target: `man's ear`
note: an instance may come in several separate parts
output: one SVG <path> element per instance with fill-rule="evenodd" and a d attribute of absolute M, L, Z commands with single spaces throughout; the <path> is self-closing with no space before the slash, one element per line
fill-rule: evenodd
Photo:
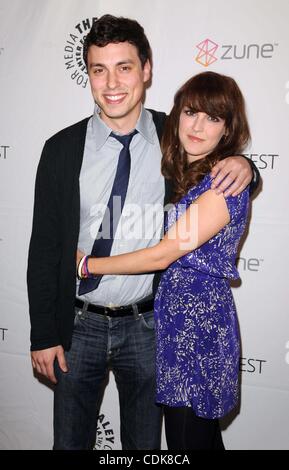
<path fill-rule="evenodd" d="M 147 60 L 144 65 L 143 68 L 143 79 L 144 83 L 145 83 L 150 80 L 151 76 L 151 64 L 149 60 Z"/>

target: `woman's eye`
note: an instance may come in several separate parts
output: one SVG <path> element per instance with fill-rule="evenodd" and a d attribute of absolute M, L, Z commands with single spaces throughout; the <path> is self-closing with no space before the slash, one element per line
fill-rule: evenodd
<path fill-rule="evenodd" d="M 207 116 L 209 117 L 207 118 L 213 122 L 218 122 L 221 120 L 217 117 L 211 116 Z"/>
<path fill-rule="evenodd" d="M 184 113 L 188 116 L 193 116 L 195 114 L 193 110 L 187 109 L 183 111 L 185 112 Z"/>

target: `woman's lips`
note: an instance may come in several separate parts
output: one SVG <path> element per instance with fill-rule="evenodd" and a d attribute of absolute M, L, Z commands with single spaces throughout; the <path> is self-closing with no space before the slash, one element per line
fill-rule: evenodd
<path fill-rule="evenodd" d="M 191 141 L 199 143 L 201 142 L 205 142 L 203 141 L 205 140 L 198 137 L 189 135 L 188 137 Z"/>

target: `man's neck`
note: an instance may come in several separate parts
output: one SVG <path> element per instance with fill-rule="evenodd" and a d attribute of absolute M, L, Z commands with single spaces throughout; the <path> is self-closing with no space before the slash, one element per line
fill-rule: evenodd
<path fill-rule="evenodd" d="M 128 134 L 135 129 L 137 123 L 141 113 L 142 108 L 141 104 L 127 115 L 122 116 L 114 118 L 115 117 L 110 117 L 106 115 L 100 110 L 100 117 L 108 127 L 110 127 L 113 131 L 123 135 Z"/>

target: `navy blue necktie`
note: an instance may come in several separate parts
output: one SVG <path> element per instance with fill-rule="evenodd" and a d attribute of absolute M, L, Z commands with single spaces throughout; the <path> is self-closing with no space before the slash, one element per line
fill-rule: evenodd
<path fill-rule="evenodd" d="M 117 135 L 112 132 L 110 135 L 119 141 L 123 146 L 123 147 L 120 153 L 115 178 L 105 213 L 92 249 L 91 255 L 97 257 L 105 257 L 110 256 L 112 244 L 124 204 L 126 196 L 129 180 L 131 161 L 129 146 L 133 137 L 138 131 L 134 130 L 131 134 L 120 136 L 122 135 Z M 98 275 L 97 277 L 89 279 L 82 279 L 80 282 L 78 294 L 82 295 L 95 290 L 98 286 L 103 275 Z M 115 197 L 118 197 L 118 202 L 120 203 L 115 214 L 113 212 L 113 203 Z"/>

